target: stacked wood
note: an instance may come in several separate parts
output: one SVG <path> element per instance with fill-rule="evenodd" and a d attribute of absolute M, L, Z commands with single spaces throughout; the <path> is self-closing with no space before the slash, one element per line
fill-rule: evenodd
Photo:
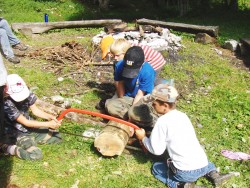
<path fill-rule="evenodd" d="M 141 36 L 144 36 L 145 33 L 159 33 L 157 34 L 162 35 L 162 30 L 164 30 L 160 27 L 157 27 L 149 25 L 139 25 L 139 31 Z"/>
<path fill-rule="evenodd" d="M 67 62 L 78 64 L 81 66 L 85 64 L 89 64 L 93 59 L 92 54 L 91 54 L 87 52 L 87 48 L 85 47 L 81 44 L 74 41 L 70 41 L 72 42 L 67 42 L 63 44 L 60 46 L 52 47 L 48 47 L 40 49 L 34 50 L 36 51 L 31 51 L 27 56 L 34 59 L 41 58 L 52 61 L 53 62 L 63 64 L 67 64 Z"/>
<path fill-rule="evenodd" d="M 130 129 L 129 126 L 119 123 L 113 121 L 109 121 L 108 123 L 103 129 L 99 135 L 95 138 L 94 145 L 100 153 L 104 156 L 109 156 L 121 155 L 125 148 L 128 142 L 129 138 Z"/>
<path fill-rule="evenodd" d="M 142 25 L 149 25 L 158 26 L 166 28 L 171 29 L 178 31 L 186 32 L 195 34 L 200 33 L 206 33 L 211 36 L 213 37 L 217 37 L 218 35 L 219 30 L 219 26 L 208 26 L 196 25 L 180 23 L 169 22 L 165 22 L 156 20 L 144 19 L 144 18 L 142 19 L 138 19 L 136 22 L 137 24 Z"/>
<path fill-rule="evenodd" d="M 73 21 L 53 22 L 44 23 L 40 22 L 32 23 L 14 23 L 11 25 L 13 30 L 17 32 L 21 32 L 24 34 L 30 33 L 35 34 L 43 33 L 53 29 L 72 28 L 91 27 L 102 27 L 109 24 L 120 23 L 123 21 L 119 19 L 108 19 L 106 20 L 91 20 Z"/>

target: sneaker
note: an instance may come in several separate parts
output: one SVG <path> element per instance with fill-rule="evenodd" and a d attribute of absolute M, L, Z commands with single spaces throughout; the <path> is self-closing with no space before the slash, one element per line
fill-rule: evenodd
<path fill-rule="evenodd" d="M 25 51 L 16 50 L 14 49 L 13 51 L 15 56 L 19 57 L 23 57 L 27 54 L 26 53 Z"/>
<path fill-rule="evenodd" d="M 9 145 L 7 144 L 0 143 L 0 153 L 2 153 L 6 155 L 8 155 L 7 149 Z"/>
<path fill-rule="evenodd" d="M 207 178 L 217 187 L 221 186 L 228 180 L 234 176 L 234 174 L 229 174 L 231 173 L 225 174 L 220 174 L 216 171 L 212 171 L 207 174 Z"/>
<path fill-rule="evenodd" d="M 19 43 L 17 44 L 12 46 L 13 49 L 17 49 L 21 51 L 24 51 L 28 49 L 28 46 L 25 45 L 21 43 Z"/>
<path fill-rule="evenodd" d="M 15 55 L 14 57 L 7 58 L 8 61 L 14 64 L 16 64 L 20 63 L 19 57 L 18 59 Z"/>

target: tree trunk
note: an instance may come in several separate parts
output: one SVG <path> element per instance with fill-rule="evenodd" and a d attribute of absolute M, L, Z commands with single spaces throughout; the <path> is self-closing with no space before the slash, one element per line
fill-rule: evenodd
<path fill-rule="evenodd" d="M 189 1 L 187 0 L 178 0 L 178 4 L 179 14 L 180 16 L 184 16 L 188 11 L 189 7 Z"/>
<path fill-rule="evenodd" d="M 109 8 L 109 0 L 99 0 L 99 8 L 102 10 L 108 10 Z"/>
<path fill-rule="evenodd" d="M 231 10 L 236 11 L 238 10 L 238 0 L 231 0 L 229 6 Z"/>
<path fill-rule="evenodd" d="M 127 144 L 128 143 L 130 130 L 129 126 L 119 123 L 113 121 L 109 121 L 109 122 L 106 127 L 104 127 L 100 134 L 95 138 L 94 145 L 101 154 L 105 156 L 110 156 L 121 155 Z"/>

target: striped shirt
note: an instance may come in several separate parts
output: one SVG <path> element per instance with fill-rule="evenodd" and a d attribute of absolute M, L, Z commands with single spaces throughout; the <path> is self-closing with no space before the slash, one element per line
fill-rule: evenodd
<path fill-rule="evenodd" d="M 151 47 L 146 45 L 136 44 L 132 44 L 132 46 L 139 46 L 143 49 L 145 57 L 145 62 L 148 62 L 153 68 L 155 70 L 162 68 L 165 64 L 166 62 L 163 56 L 159 52 L 155 50 Z"/>

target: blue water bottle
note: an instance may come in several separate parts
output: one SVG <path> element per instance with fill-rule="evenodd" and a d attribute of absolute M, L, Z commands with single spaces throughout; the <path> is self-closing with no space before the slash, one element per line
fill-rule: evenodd
<path fill-rule="evenodd" d="M 47 23 L 48 23 L 48 14 L 44 14 L 44 22 Z"/>

